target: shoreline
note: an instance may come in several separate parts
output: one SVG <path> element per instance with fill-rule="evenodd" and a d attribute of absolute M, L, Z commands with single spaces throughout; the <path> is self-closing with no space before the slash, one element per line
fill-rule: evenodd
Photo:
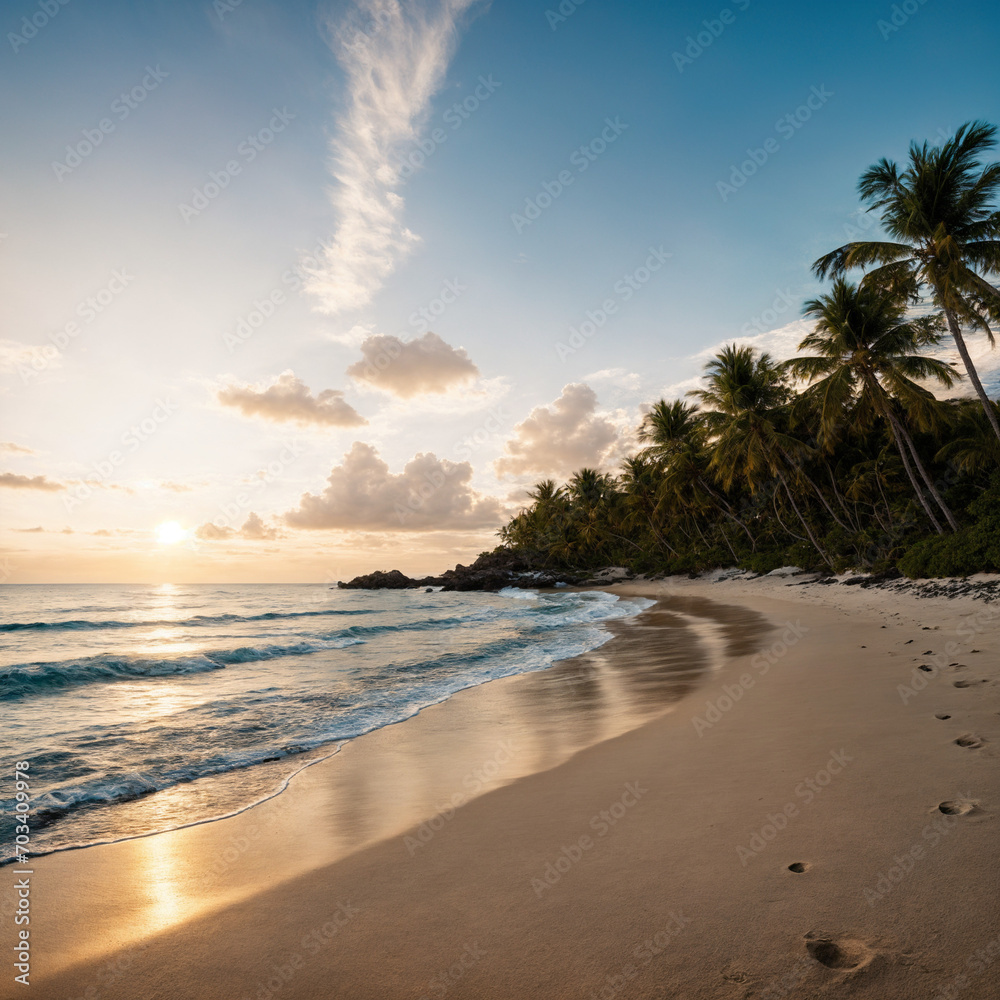
<path fill-rule="evenodd" d="M 544 668 L 531 667 L 518 673 L 481 679 L 415 709 L 411 714 L 368 730 L 357 735 L 338 737 L 316 745 L 284 759 L 307 758 L 287 773 L 281 773 L 276 767 L 269 769 L 276 772 L 275 782 L 267 792 L 234 808 L 187 822 L 117 837 L 63 845 L 25 855 L 30 860 L 65 852 L 112 845 L 178 831 L 204 824 L 230 819 L 257 807 L 282 794 L 299 773 L 336 755 L 348 744 L 389 726 L 400 725 L 427 710 L 442 704 L 459 694 L 497 681 L 549 669 L 565 660 L 552 660 Z M 235 780 L 241 775 L 276 764 L 278 760 L 270 760 L 239 767 L 157 789 L 151 793 L 107 804 L 110 811 L 142 809 L 155 809 L 158 800 L 186 789 L 197 791 L 205 784 L 216 784 L 220 781 Z M 642 609 L 620 618 L 598 620 L 592 624 L 611 634 L 598 645 L 577 655 L 586 658 L 615 637 L 614 630 L 604 627 L 619 621 L 630 621 L 654 606 Z M 553 594 L 584 590 L 608 594 L 608 588 L 592 587 L 548 591 Z M 0 859 L 0 870 L 17 862 L 16 856 Z M 575 656 L 566 658 L 573 661 L 579 657 Z"/>
<path fill-rule="evenodd" d="M 113 948 L 46 978 L 68 995 L 81 994 L 113 957 L 119 970 L 99 995 L 128 997 L 130 976 L 150 977 L 148 996 L 235 996 L 251 995 L 289 955 L 304 961 L 281 986 L 283 997 L 320 997 L 331 975 L 356 997 L 420 996 L 440 969 L 481 950 L 448 988 L 454 996 L 584 996 L 624 981 L 634 996 L 671 995 L 682 986 L 691 997 L 755 995 L 794 974 L 813 994 L 850 981 L 860 996 L 928 996 L 931 965 L 960 975 L 961 940 L 986 946 L 1000 929 L 988 888 L 995 873 L 997 781 L 989 764 L 1000 736 L 996 721 L 997 608 L 962 597 L 921 599 L 872 588 L 812 586 L 759 579 L 642 581 L 600 589 L 660 598 L 665 619 L 649 632 L 669 633 L 670 602 L 718 602 L 776 622 L 801 620 L 800 636 L 766 632 L 680 693 L 668 710 L 617 735 L 582 744 L 546 769 L 506 775 L 442 819 L 423 844 L 418 821 L 403 830 L 419 848 L 384 836 L 354 809 L 338 813 L 338 822 L 357 825 L 361 846 L 344 856 L 306 807 L 320 800 L 301 793 L 290 813 L 314 824 L 303 871 L 276 877 L 268 852 L 296 852 L 299 840 L 246 836 L 255 812 L 185 832 L 184 851 L 118 851 L 112 866 L 106 847 L 37 859 L 64 891 L 38 889 L 37 906 L 53 912 L 72 884 L 91 887 L 83 902 L 113 907 L 104 927 Z M 527 717 L 538 728 L 552 713 L 538 685 L 512 683 L 550 675 L 556 666 L 466 690 L 404 722 L 353 741 L 331 764 L 358 759 L 356 794 L 389 796 L 402 815 L 412 804 L 374 763 L 403 769 L 440 718 L 448 715 L 443 747 L 474 734 L 487 704 L 508 733 Z M 251 842 L 221 874 L 254 890 L 217 899 L 209 912 L 178 890 L 176 865 L 223 857 L 225 823 Z M 917 859 L 889 899 L 869 908 L 860 892 L 935 820 L 945 824 L 932 861 Z M 130 874 L 148 881 L 146 907 L 160 913 L 161 933 L 129 939 L 126 924 L 139 910 L 121 905 Z M 945 664 L 922 673 L 909 646 L 938 655 L 942 630 L 963 647 L 964 671 Z M 642 653 L 615 640 L 598 648 L 608 670 Z M 322 793 L 316 766 L 288 791 Z M 973 646 L 957 634 L 977 614 L 983 618 Z M 927 682 L 904 702 L 896 688 L 915 677 Z M 987 996 L 988 976 L 965 988 L 964 997 Z M 358 912 L 324 919 L 335 898 Z M 795 789 L 826 774 L 809 801 Z M 301 942 L 318 926 L 321 941 L 313 955 Z M 460 789 L 465 759 L 444 782 Z M 577 735 L 595 733 L 584 706 Z M 562 682 L 586 706 L 587 686 Z M 630 692 L 633 707 L 649 694 L 637 687 Z M 164 849 L 175 833 L 146 840 Z M 611 703 L 609 716 L 621 718 L 626 703 Z M 481 764 L 491 756 L 472 740 Z M 938 811 L 947 802 L 966 812 Z M 955 744 L 967 734 L 979 744 Z"/>
<path fill-rule="evenodd" d="M 188 885 L 173 906 L 190 913 L 208 911 L 253 894 L 261 884 L 278 884 L 376 842 L 402 836 L 408 826 L 452 814 L 454 789 L 462 790 L 462 806 L 481 794 L 535 772 L 550 769 L 587 746 L 634 727 L 669 708 L 661 691 L 655 704 L 630 705 L 622 683 L 646 683 L 650 671 L 645 665 L 620 677 L 608 668 L 610 647 L 629 643 L 631 634 L 658 611 L 655 604 L 628 617 L 601 621 L 601 629 L 612 634 L 604 643 L 572 658 L 554 661 L 547 668 L 496 678 L 459 690 L 401 720 L 340 743 L 338 751 L 297 769 L 282 791 L 225 816 L 213 817 L 165 830 L 60 849 L 29 858 L 36 868 L 55 867 L 64 892 L 75 901 L 66 917 L 41 928 L 59 949 L 59 968 L 105 949 L 104 939 L 129 944 L 175 915 L 151 903 L 141 886 L 130 887 L 118 901 L 128 915 L 129 930 L 98 920 L 83 933 L 66 927 L 101 908 L 101 892 L 87 886 L 91 869 L 141 868 L 149 853 L 207 853 L 212 862 L 195 892 Z M 406 769 L 405 753 L 415 760 L 427 742 L 432 748 L 425 766 L 415 768 L 419 782 L 433 783 L 432 771 L 441 771 L 435 784 L 411 802 L 397 800 L 399 789 L 382 792 L 370 819 L 378 828 L 377 832 L 336 830 L 344 797 L 370 779 L 372 770 Z M 467 774 L 493 770 L 497 753 L 510 744 L 506 732 L 525 729 L 526 712 L 546 701 L 554 707 L 580 698 L 588 708 L 577 716 L 571 714 L 542 739 L 521 744 L 517 761 L 506 760 L 504 770 L 474 778 L 470 790 Z M 675 626 L 669 648 L 660 650 L 669 675 L 666 698 L 676 686 L 689 687 L 688 673 L 700 674 L 711 668 L 705 656 L 687 672 L 677 669 L 677 658 L 700 659 L 691 641 L 678 644 Z M 279 828 L 285 811 L 324 815 L 324 837 L 317 843 L 303 833 L 285 837 Z M 467 771 L 449 768 L 447 758 L 457 749 L 468 759 Z M 477 748 L 463 747 L 460 737 L 485 724 L 489 734 L 467 740 Z M 292 852 L 296 857 L 276 864 L 271 858 Z M 662 643 L 639 640 L 655 652 Z M 602 712 L 597 702 L 602 696 L 610 703 Z M 145 800 L 155 806 L 156 794 Z"/>

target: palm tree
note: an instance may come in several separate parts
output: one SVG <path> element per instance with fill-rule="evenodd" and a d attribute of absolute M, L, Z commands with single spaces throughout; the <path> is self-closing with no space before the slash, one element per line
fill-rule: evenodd
<path fill-rule="evenodd" d="M 801 463 L 810 451 L 808 446 L 785 432 L 777 413 L 788 403 L 791 393 L 785 374 L 767 353 L 758 353 L 751 346 L 725 346 L 706 366 L 707 388 L 689 392 L 708 408 L 704 418 L 713 442 L 710 465 L 720 483 L 729 491 L 736 478 L 742 478 L 754 494 L 766 480 L 778 479 L 795 514 L 813 546 L 832 569 L 832 564 L 798 506 L 788 480 L 789 473 L 797 476 Z"/>
<path fill-rule="evenodd" d="M 642 453 L 661 463 L 663 468 L 661 482 L 660 499 L 676 510 L 703 508 L 705 499 L 744 531 L 755 550 L 756 542 L 747 525 L 735 513 L 731 504 L 709 482 L 706 467 L 708 460 L 705 449 L 705 426 L 695 405 L 676 400 L 669 403 L 661 399 L 646 413 L 638 432 L 639 440 L 649 443 Z"/>
<path fill-rule="evenodd" d="M 779 366 L 813 384 L 806 394 L 817 402 L 821 444 L 829 441 L 849 413 L 856 429 L 869 427 L 876 416 L 885 420 L 914 491 L 938 533 L 944 533 L 913 470 L 915 466 L 926 488 L 954 531 L 959 527 L 925 467 L 904 420 L 897 414 L 897 403 L 923 427 L 934 425 L 939 405 L 931 392 L 917 384 L 914 379 L 932 379 L 950 388 L 961 375 L 949 364 L 917 353 L 920 348 L 937 343 L 941 325 L 932 318 L 907 320 L 905 298 L 872 285 L 855 285 L 837 278 L 830 294 L 806 302 L 803 313 L 817 321 L 814 331 L 799 344 L 799 350 L 813 350 L 813 355 L 790 359 Z"/>
<path fill-rule="evenodd" d="M 568 517 L 573 530 L 577 556 L 586 562 L 594 562 L 606 548 L 607 538 L 614 534 L 609 531 L 609 505 L 615 491 L 613 476 L 590 468 L 582 468 L 571 477 L 565 490 L 569 503 Z"/>
<path fill-rule="evenodd" d="M 981 121 L 963 124 L 952 137 L 939 146 L 911 143 L 908 166 L 901 172 L 896 163 L 884 158 L 864 172 L 859 181 L 859 193 L 871 211 L 880 209 L 882 225 L 895 242 L 853 241 L 818 259 L 812 267 L 819 277 L 839 274 L 850 268 L 876 266 L 866 277 L 866 282 L 906 289 L 916 302 L 920 288 L 927 288 L 936 307 L 943 311 L 951 334 L 994 434 L 1000 439 L 1000 421 L 981 383 L 962 333 L 961 324 L 985 331 L 992 346 L 995 340 L 989 323 L 1000 321 L 1000 293 L 987 278 L 1000 272 L 1000 213 L 992 203 L 1000 183 L 1000 162 L 981 167 L 980 156 L 996 144 L 997 127 Z"/>
<path fill-rule="evenodd" d="M 622 472 L 619 478 L 625 512 L 623 527 L 629 529 L 637 524 L 644 528 L 648 527 L 658 545 L 676 555 L 676 551 L 669 543 L 664 535 L 658 518 L 659 494 L 662 471 L 660 464 L 647 454 L 641 453 L 637 455 L 626 457 L 622 464 Z"/>

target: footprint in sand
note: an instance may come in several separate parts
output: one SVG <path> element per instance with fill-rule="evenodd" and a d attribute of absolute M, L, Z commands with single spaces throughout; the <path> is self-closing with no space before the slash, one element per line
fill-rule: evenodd
<path fill-rule="evenodd" d="M 935 716 L 936 719 L 941 720 L 947 720 L 951 718 L 951 715 L 946 713 L 937 713 Z"/>
<path fill-rule="evenodd" d="M 796 862 L 788 865 L 788 870 L 795 873 L 803 873 L 808 871 L 812 866 L 806 862 Z"/>
<path fill-rule="evenodd" d="M 978 680 L 958 680 L 953 682 L 953 686 L 957 688 L 969 688 L 979 684 L 986 683 L 986 679 L 982 678 Z"/>
<path fill-rule="evenodd" d="M 987 742 L 982 738 L 972 734 L 965 734 L 954 741 L 956 745 L 965 748 L 981 748 Z"/>
<path fill-rule="evenodd" d="M 828 968 L 842 970 L 854 969 L 869 961 L 872 953 L 861 940 L 849 937 L 839 938 L 815 932 L 811 932 L 805 936 L 807 953 L 816 961 Z"/>
<path fill-rule="evenodd" d="M 939 804 L 937 810 L 943 814 L 955 816 L 964 816 L 976 810 L 975 803 L 962 800 L 955 800 L 953 801 L 946 801 Z"/>

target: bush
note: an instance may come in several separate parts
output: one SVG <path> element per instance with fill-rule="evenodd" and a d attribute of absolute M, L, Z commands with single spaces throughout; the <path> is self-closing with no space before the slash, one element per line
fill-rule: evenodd
<path fill-rule="evenodd" d="M 1000 476 L 995 476 L 992 485 L 968 506 L 968 512 L 977 520 L 954 534 L 928 538 L 913 545 L 902 557 L 897 564 L 900 571 L 910 578 L 953 576 L 965 576 L 981 572 L 1000 572 Z"/>

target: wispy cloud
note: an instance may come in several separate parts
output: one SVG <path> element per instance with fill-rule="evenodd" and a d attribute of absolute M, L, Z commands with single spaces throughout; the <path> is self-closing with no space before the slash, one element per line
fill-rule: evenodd
<path fill-rule="evenodd" d="M 45 491 L 58 491 L 64 489 L 64 484 L 50 480 L 44 475 L 29 476 L 7 472 L 2 472 L 0 476 L 0 487 L 19 489 L 27 489 Z"/>
<path fill-rule="evenodd" d="M 310 271 L 307 288 L 319 297 L 323 311 L 334 314 L 365 305 L 420 238 L 402 224 L 404 201 L 397 191 L 401 181 L 399 166 L 408 146 L 419 138 L 427 119 L 431 99 L 440 88 L 457 42 L 459 22 L 476 0 L 426 0 L 415 2 L 396 0 L 359 0 L 356 10 L 333 29 L 332 47 L 346 75 L 346 95 L 331 148 L 331 169 L 337 183 L 330 197 L 339 219 L 334 235 L 321 254 L 321 264 Z"/>

